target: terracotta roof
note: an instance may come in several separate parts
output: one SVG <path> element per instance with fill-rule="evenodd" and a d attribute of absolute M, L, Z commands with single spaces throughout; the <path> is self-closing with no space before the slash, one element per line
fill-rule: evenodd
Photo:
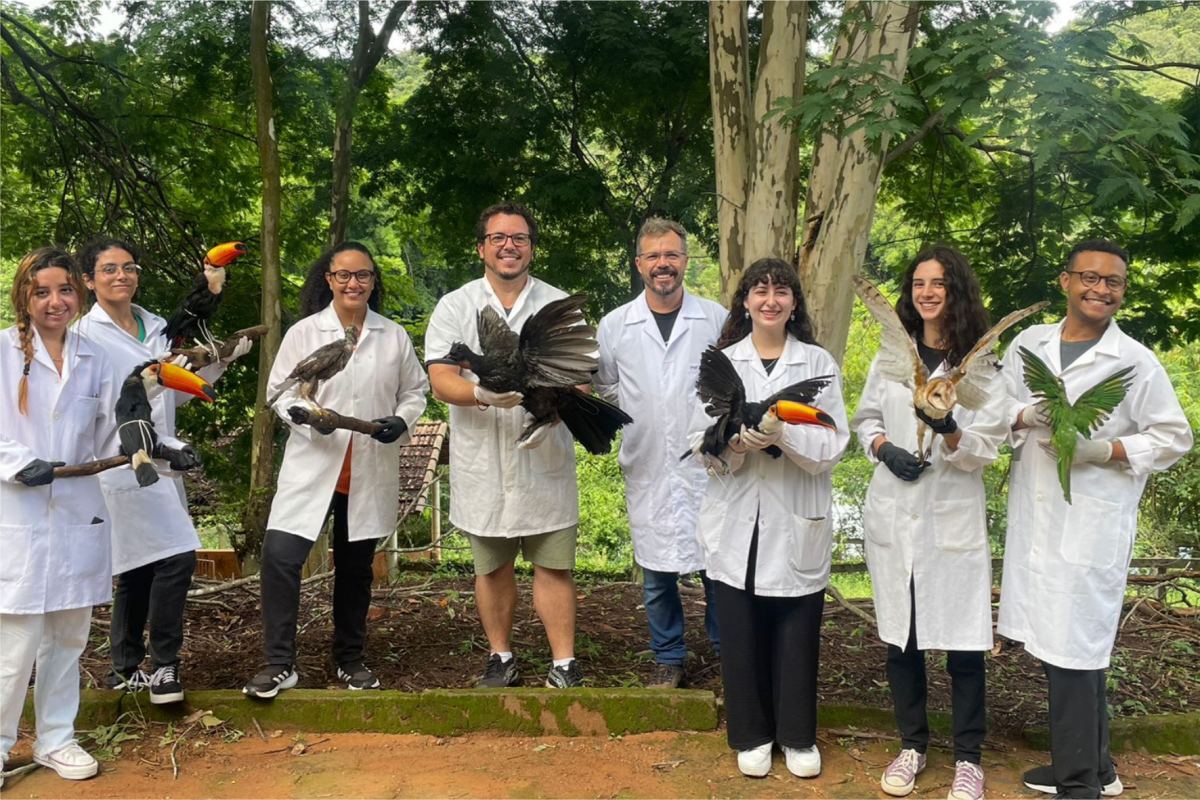
<path fill-rule="evenodd" d="M 424 507 L 427 501 L 426 496 L 430 486 L 435 477 L 438 464 L 446 462 L 443 453 L 446 446 L 448 427 L 445 421 L 420 421 L 412 428 L 410 441 L 401 447 L 399 472 L 400 490 L 400 520 Z"/>

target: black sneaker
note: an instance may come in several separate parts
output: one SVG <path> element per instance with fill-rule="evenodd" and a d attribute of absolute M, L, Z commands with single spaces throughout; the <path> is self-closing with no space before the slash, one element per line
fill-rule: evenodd
<path fill-rule="evenodd" d="M 672 689 L 679 688 L 685 684 L 684 670 L 680 664 L 656 664 L 655 672 L 650 682 L 646 684 L 647 688 L 666 689 Z"/>
<path fill-rule="evenodd" d="M 1032 790 L 1048 794 L 1055 795 L 1057 790 L 1051 765 L 1045 765 L 1028 769 L 1023 775 L 1023 782 L 1026 787 Z M 1113 797 L 1121 795 L 1124 788 L 1119 778 L 1114 771 L 1113 780 L 1103 783 L 1101 791 L 1102 797 Z"/>
<path fill-rule="evenodd" d="M 577 659 L 573 659 L 567 666 L 552 666 L 547 676 L 545 684 L 546 688 L 555 688 L 560 689 L 581 687 L 583 680 L 582 672 Z"/>
<path fill-rule="evenodd" d="M 103 681 L 104 688 L 117 691 L 125 691 L 130 692 L 146 690 L 150 684 L 150 675 L 140 668 L 129 675 L 123 675 L 114 671 L 110 672 Z"/>
<path fill-rule="evenodd" d="M 184 698 L 184 691 L 178 675 L 178 664 L 159 666 L 149 678 L 150 700 L 152 704 L 165 704 L 182 702 Z"/>
<path fill-rule="evenodd" d="M 252 697 L 267 699 L 273 698 L 281 691 L 295 687 L 298 681 L 298 675 L 291 665 L 270 665 L 254 676 L 243 688 L 243 694 Z"/>
<path fill-rule="evenodd" d="M 377 677 L 361 661 L 357 663 L 338 667 L 336 671 L 337 676 L 350 690 L 360 690 L 381 689 L 381 684 Z"/>
<path fill-rule="evenodd" d="M 478 679 L 475 684 L 475 688 L 504 688 L 518 685 L 519 679 L 515 656 L 511 657 L 507 662 L 502 661 L 500 655 L 493 653 L 488 659 L 483 677 Z"/>

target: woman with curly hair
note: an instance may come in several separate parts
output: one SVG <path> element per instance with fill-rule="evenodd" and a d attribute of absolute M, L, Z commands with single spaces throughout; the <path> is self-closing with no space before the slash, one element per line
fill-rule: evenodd
<path fill-rule="evenodd" d="M 780 744 L 788 770 L 798 777 L 816 777 L 822 768 L 816 741 L 817 674 L 821 620 L 831 565 L 832 533 L 832 470 L 849 441 L 838 366 L 830 354 L 815 344 L 796 268 L 781 259 L 765 258 L 753 263 L 742 276 L 717 345 L 741 379 L 747 401 L 758 402 L 798 381 L 829 376 L 829 381 L 813 402 L 831 417 L 837 429 L 805 425 L 778 425 L 769 433 L 752 426 L 735 434 L 723 456 L 729 474 L 711 474 L 699 517 L 698 533 L 707 574 L 715 585 L 728 737 L 743 775 L 764 778 L 771 768 L 773 745 Z M 715 421 L 701 408 L 689 426 L 697 437 Z"/>
<path fill-rule="evenodd" d="M 872 580 L 880 638 L 888 644 L 887 671 L 902 748 L 880 779 L 884 792 L 902 797 L 914 790 L 916 775 L 925 768 L 929 734 L 926 710 L 925 650 L 947 650 L 946 668 L 951 677 L 955 774 L 949 800 L 977 800 L 984 795 L 979 752 L 986 733 L 984 652 L 992 648 L 991 577 L 982 470 L 995 459 L 1006 432 L 1003 414 L 1004 387 L 997 377 L 988 403 L 975 412 L 957 406 L 946 418 L 936 421 L 914 408 L 911 388 L 881 376 L 877 358 L 870 369 L 853 423 L 869 459 L 877 464 L 866 497 L 863 519 L 866 558 Z M 955 367 L 990 326 L 977 280 L 965 257 L 951 246 L 935 245 L 916 254 L 905 271 L 896 310 L 931 376 L 941 375 Z M 915 455 L 918 418 L 938 437 L 927 462 Z"/>

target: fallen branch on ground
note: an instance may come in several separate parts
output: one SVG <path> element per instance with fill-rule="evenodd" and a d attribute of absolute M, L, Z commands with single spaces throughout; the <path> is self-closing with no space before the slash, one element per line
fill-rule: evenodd
<path fill-rule="evenodd" d="M 837 603 L 873 626 L 877 625 L 875 617 L 858 607 L 850 603 L 831 582 L 825 589 L 826 593 Z"/>

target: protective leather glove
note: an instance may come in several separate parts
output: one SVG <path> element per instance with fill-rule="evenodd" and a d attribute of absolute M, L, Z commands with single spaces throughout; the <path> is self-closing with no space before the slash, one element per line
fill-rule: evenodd
<path fill-rule="evenodd" d="M 331 425 L 327 425 L 323 423 L 324 417 L 323 415 L 316 415 L 311 418 L 310 426 L 320 434 L 327 436 L 333 433 L 337 429 Z"/>
<path fill-rule="evenodd" d="M 876 456 L 894 475 L 902 480 L 910 482 L 917 480 L 925 467 L 925 463 L 920 461 L 915 455 L 902 449 L 890 442 L 885 442 L 876 450 Z"/>
<path fill-rule="evenodd" d="M 1111 440 L 1093 440 L 1077 435 L 1075 444 L 1075 448 L 1072 460 L 1072 464 L 1092 463 L 1101 464 L 1109 462 L 1112 457 L 1113 446 Z M 1058 459 L 1058 451 L 1051 440 L 1043 440 L 1038 442 L 1039 446 L 1052 458 Z"/>
<path fill-rule="evenodd" d="M 191 445 L 186 445 L 180 449 L 166 449 L 165 457 L 171 469 L 180 472 L 192 469 L 200 465 L 201 461 L 198 455 Z"/>
<path fill-rule="evenodd" d="M 762 450 L 779 442 L 783 435 L 782 423 L 776 426 L 767 425 L 768 430 L 764 431 L 756 427 L 748 428 L 743 425 L 739 434 L 743 444 L 750 450 Z"/>
<path fill-rule="evenodd" d="M 49 484 L 54 480 L 53 468 L 60 466 L 65 466 L 65 462 L 50 462 L 40 459 L 34 459 L 14 476 L 16 481 L 30 487 L 34 487 Z"/>
<path fill-rule="evenodd" d="M 534 449 L 540 446 L 550 434 L 550 431 L 562 420 L 556 420 L 554 423 L 543 425 L 537 428 L 524 440 L 518 443 L 517 448 L 523 450 L 527 450 Z M 532 415 L 527 415 L 527 424 L 533 420 Z"/>
<path fill-rule="evenodd" d="M 947 413 L 945 417 L 941 419 L 931 417 L 925 413 L 918 407 L 914 406 L 916 417 L 935 433 L 944 436 L 953 434 L 958 431 L 958 426 L 951 413 Z"/>
<path fill-rule="evenodd" d="M 371 434 L 371 438 L 385 444 L 394 442 L 404 434 L 407 430 L 407 424 L 400 416 L 386 416 L 372 421 L 383 426 L 379 431 Z"/>
<path fill-rule="evenodd" d="M 226 366 L 230 364 L 234 361 L 248 353 L 253 348 L 253 341 L 249 337 L 243 336 L 239 340 L 227 358 L 221 358 L 221 363 Z"/>
<path fill-rule="evenodd" d="M 1025 406 L 1020 412 L 1018 418 L 1023 428 L 1050 427 L 1050 420 L 1048 412 L 1050 404 L 1048 400 L 1043 399 L 1033 404 Z"/>
<path fill-rule="evenodd" d="M 191 371 L 192 369 L 188 356 L 181 354 L 169 357 L 168 362 L 183 369 Z"/>
<path fill-rule="evenodd" d="M 513 391 L 496 393 L 486 389 L 479 385 L 475 385 L 474 394 L 476 401 L 481 405 L 506 409 L 515 407 L 523 401 L 523 393 Z"/>

